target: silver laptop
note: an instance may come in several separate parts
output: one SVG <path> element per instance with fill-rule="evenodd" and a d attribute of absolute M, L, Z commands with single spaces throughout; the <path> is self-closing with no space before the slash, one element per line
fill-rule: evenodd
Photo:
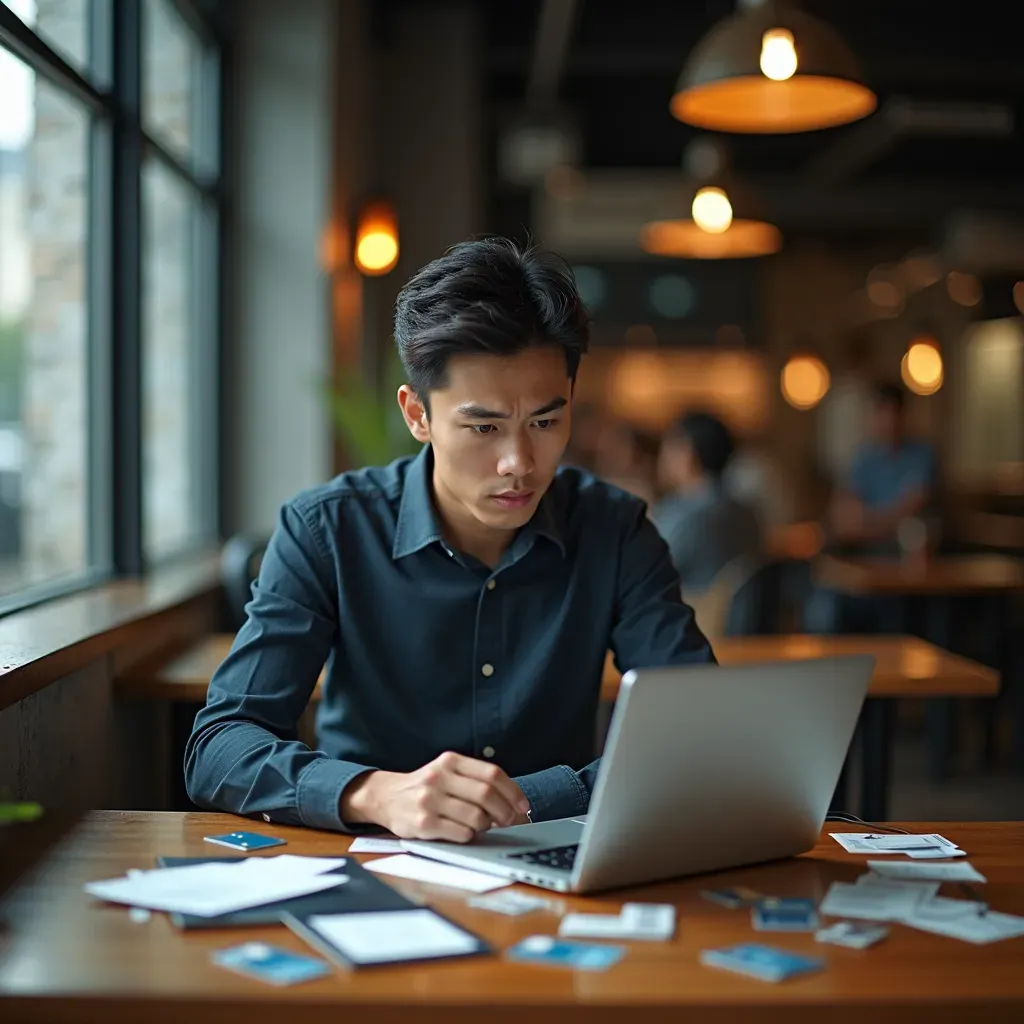
<path fill-rule="evenodd" d="M 588 892 L 717 870 L 800 854 L 816 844 L 847 752 L 874 667 L 872 656 L 854 656 L 755 665 L 671 667 L 627 672 L 622 681 L 601 768 L 586 817 L 489 830 L 469 844 L 404 840 L 402 846 L 412 853 L 559 891 Z"/>

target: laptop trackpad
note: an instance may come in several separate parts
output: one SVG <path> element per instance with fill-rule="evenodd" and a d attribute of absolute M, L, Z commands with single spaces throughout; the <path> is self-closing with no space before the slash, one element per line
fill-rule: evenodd
<path fill-rule="evenodd" d="M 533 849 L 578 844 L 585 827 L 580 821 L 568 818 L 559 820 L 491 830 L 478 836 L 467 848 L 481 847 L 508 853 L 519 853 Z"/>

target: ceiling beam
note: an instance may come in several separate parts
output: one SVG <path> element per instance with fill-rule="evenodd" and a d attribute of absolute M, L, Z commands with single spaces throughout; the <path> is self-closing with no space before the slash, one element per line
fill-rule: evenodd
<path fill-rule="evenodd" d="M 1014 130 L 1014 108 L 1009 104 L 924 101 L 903 97 L 895 97 L 886 101 L 876 115 L 848 128 L 810 161 L 805 170 L 806 180 L 832 186 L 872 164 L 904 139 L 917 138 L 991 139 L 1012 137 Z"/>
<path fill-rule="evenodd" d="M 981 88 L 1024 93 L 1024 62 L 961 58 L 875 54 L 865 55 L 862 61 L 869 83 L 889 89 L 942 88 Z M 565 63 L 564 74 L 586 77 L 674 76 L 679 74 L 692 47 L 697 39 L 677 45 L 665 45 L 607 47 L 595 46 L 575 47 Z M 501 47 L 490 51 L 486 59 L 487 69 L 496 74 L 524 74 L 531 65 L 534 49 L 519 47 Z"/>

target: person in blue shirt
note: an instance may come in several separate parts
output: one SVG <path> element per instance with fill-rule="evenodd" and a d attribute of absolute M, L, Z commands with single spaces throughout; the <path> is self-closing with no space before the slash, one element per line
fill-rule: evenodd
<path fill-rule="evenodd" d="M 877 554 L 899 554 L 898 534 L 902 523 L 925 514 L 933 502 L 935 489 L 935 460 L 932 447 L 927 441 L 907 437 L 905 417 L 905 394 L 900 386 L 886 383 L 876 386 L 872 398 L 869 423 L 870 437 L 855 454 L 846 488 L 835 496 L 831 511 L 831 525 L 834 536 L 843 544 L 855 545 Z"/>
<path fill-rule="evenodd" d="M 713 653 L 680 595 L 680 581 L 642 501 L 578 469 L 559 466 L 569 437 L 574 381 L 589 339 L 586 314 L 567 264 L 551 253 L 498 238 L 462 243 L 418 272 L 401 291 L 396 305 L 395 338 L 408 380 L 396 394 L 406 425 L 423 450 L 388 466 L 353 470 L 284 504 L 231 652 L 214 676 L 185 751 L 185 778 L 189 796 L 199 805 L 284 823 L 351 832 L 384 828 L 401 837 L 466 841 L 489 827 L 585 814 L 600 762 L 594 759 L 594 728 L 606 651 L 612 650 L 618 668 L 713 662 Z M 297 724 L 325 664 L 315 750 L 296 740 Z"/>
<path fill-rule="evenodd" d="M 659 460 L 659 475 L 671 493 L 655 506 L 652 518 L 668 544 L 674 564 L 685 590 L 696 593 L 706 590 L 724 568 L 739 561 L 748 560 L 753 564 L 761 554 L 761 527 L 754 511 L 728 494 L 723 479 L 735 448 L 731 432 L 721 420 L 709 413 L 691 412 L 678 419 L 666 432 Z"/>
<path fill-rule="evenodd" d="M 832 541 L 849 550 L 878 557 L 899 557 L 903 551 L 899 536 L 907 523 L 921 523 L 932 511 L 936 495 L 936 467 L 933 449 L 927 442 L 907 436 L 904 392 L 900 386 L 884 382 L 873 389 L 869 419 L 869 438 L 855 453 L 847 485 L 834 496 L 826 523 Z M 805 623 L 811 632 L 889 632 L 903 628 L 900 601 L 857 597 L 819 589 L 810 596 Z M 920 528 L 911 531 L 916 538 L 928 531 Z"/>

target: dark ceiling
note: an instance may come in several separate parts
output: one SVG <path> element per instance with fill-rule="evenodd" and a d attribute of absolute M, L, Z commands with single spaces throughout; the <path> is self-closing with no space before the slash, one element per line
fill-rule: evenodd
<path fill-rule="evenodd" d="M 560 98 L 575 114 L 583 130 L 585 162 L 590 167 L 678 167 L 683 148 L 695 132 L 671 118 L 667 103 L 687 54 L 715 22 L 736 8 L 730 0 L 581 0 L 561 83 Z M 1013 4 L 992 0 L 938 3 L 933 0 L 806 0 L 804 8 L 831 23 L 857 55 L 882 104 L 891 97 L 1012 104 L 1018 121 L 1024 92 L 1024 62 L 1020 58 L 1020 34 L 1013 29 Z M 1009 139 L 917 138 L 897 140 L 857 173 L 859 179 L 898 177 L 1014 181 L 1024 180 L 1024 151 L 1019 130 Z M 517 0 L 513 3 L 481 2 L 486 25 L 486 86 L 489 99 L 501 106 L 523 100 L 542 0 Z M 737 170 L 758 175 L 792 174 L 855 127 L 790 136 L 731 137 Z"/>

